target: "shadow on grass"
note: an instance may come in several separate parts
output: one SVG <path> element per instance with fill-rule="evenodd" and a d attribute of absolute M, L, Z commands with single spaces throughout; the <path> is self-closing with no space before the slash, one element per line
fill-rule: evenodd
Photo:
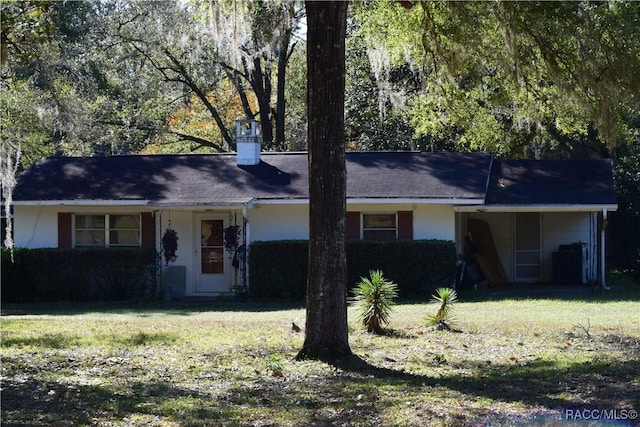
<path fill-rule="evenodd" d="M 476 376 L 453 375 L 436 378 L 373 366 L 357 355 L 345 362 L 337 362 L 334 366 L 347 372 L 363 375 L 362 379 L 399 384 L 407 384 L 415 386 L 444 387 L 451 390 L 455 390 L 472 397 L 479 396 L 502 402 L 520 402 L 533 406 L 543 406 L 550 409 L 561 409 L 578 405 L 586 405 L 602 408 L 631 408 L 638 409 L 639 403 L 636 384 L 640 370 L 640 359 L 619 363 L 604 360 L 600 362 L 576 362 L 559 365 L 556 361 L 542 360 L 531 361 L 520 365 L 492 365 Z"/>
<path fill-rule="evenodd" d="M 296 361 L 287 370 L 289 377 L 278 378 L 258 375 L 244 380 L 208 384 L 176 383 L 156 378 L 146 381 L 137 381 L 124 378 L 111 388 L 103 385 L 76 385 L 66 380 L 54 380 L 46 376 L 39 380 L 19 374 L 4 378 L 1 399 L 3 425 L 58 425 L 62 426 L 100 424 L 136 420 L 139 424 L 160 423 L 170 421 L 184 425 L 249 425 L 269 421 L 268 425 L 279 425 L 279 421 L 272 419 L 277 415 L 285 425 L 288 419 L 295 424 L 340 425 L 358 420 L 360 425 L 383 425 L 385 411 L 405 404 L 405 400 L 425 398 L 415 409 L 426 422 L 441 420 L 446 416 L 449 425 L 467 425 L 480 422 L 495 414 L 501 403 L 523 404 L 533 408 L 544 408 L 559 413 L 564 408 L 586 407 L 607 409 L 618 408 L 638 408 L 637 385 L 640 360 L 636 359 L 622 363 L 608 361 L 576 362 L 561 365 L 554 361 L 538 360 L 519 365 L 492 365 L 472 376 L 451 374 L 436 378 L 372 365 L 363 358 L 355 356 L 346 361 L 334 363 L 332 372 L 319 375 L 295 375 Z M 473 405 L 479 398 L 490 401 L 489 406 Z"/>
<path fill-rule="evenodd" d="M 82 345 L 82 337 L 65 334 L 45 334 L 45 335 L 33 337 L 7 337 L 3 338 L 0 344 L 2 348 L 20 347 L 24 346 L 41 348 L 56 349 L 62 349 L 74 346 L 78 346 Z M 110 343 L 125 347 L 133 347 L 160 344 L 169 345 L 175 343 L 178 339 L 177 335 L 164 333 L 150 333 L 141 332 L 122 337 L 116 336 L 110 338 Z"/>
<path fill-rule="evenodd" d="M 247 301 L 237 302 L 230 298 L 218 298 L 220 299 L 199 300 L 147 301 L 78 302 L 32 303 L 16 304 L 2 304 L 1 315 L 5 316 L 44 315 L 72 315 L 95 314 L 133 314 L 142 317 L 160 314 L 181 315 L 185 316 L 205 312 L 266 312 L 283 310 L 304 309 L 304 301 L 292 300 L 258 301 Z"/>
<path fill-rule="evenodd" d="M 34 337 L 4 337 L 0 343 L 0 346 L 4 348 L 28 346 L 56 349 L 61 349 L 80 344 L 80 337 L 67 334 L 45 334 L 45 335 Z"/>
<path fill-rule="evenodd" d="M 204 395 L 163 382 L 134 383 L 128 388 L 122 387 L 117 391 L 103 385 L 84 385 L 74 386 L 53 381 L 41 382 L 32 380 L 2 384 L 4 389 L 1 397 L 3 426 L 16 426 L 20 425 L 47 426 L 105 425 L 113 422 L 137 418 L 139 424 L 149 425 L 161 419 L 173 420 L 181 425 L 216 425 L 237 415 L 235 408 L 224 408 L 220 406 L 207 404 L 211 401 L 211 396 Z"/>
<path fill-rule="evenodd" d="M 233 387 L 229 404 L 251 407 L 269 407 L 287 411 L 299 406 L 305 410 L 306 424 L 329 425 L 345 425 L 357 419 L 361 425 L 385 425 L 384 413 L 388 408 L 405 405 L 407 400 L 428 396 L 424 402 L 411 409 L 426 425 L 446 423 L 450 425 L 468 425 L 514 415 L 510 414 L 496 415 L 503 403 L 523 404 L 533 408 L 545 408 L 551 423 L 542 425 L 557 425 L 563 409 L 581 407 L 608 409 L 617 408 L 637 408 L 639 404 L 634 386 L 640 366 L 640 360 L 622 364 L 606 362 L 590 363 L 576 363 L 560 366 L 555 362 L 542 360 L 516 366 L 506 365 L 492 366 L 476 376 L 451 375 L 436 378 L 372 365 L 358 355 L 345 360 L 332 363 L 334 376 L 294 383 L 265 383 Z M 492 409 L 482 405 L 474 405 L 479 399 L 491 402 Z M 388 390 L 395 390 L 395 402 L 388 399 Z M 526 414 L 517 416 L 526 420 L 536 415 Z M 450 391 L 460 393 L 451 398 Z M 403 425 L 414 425 L 406 420 Z M 508 419 L 506 425 L 512 425 Z"/>

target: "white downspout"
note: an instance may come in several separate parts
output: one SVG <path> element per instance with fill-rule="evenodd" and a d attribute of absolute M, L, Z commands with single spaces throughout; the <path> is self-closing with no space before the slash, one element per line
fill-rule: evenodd
<path fill-rule="evenodd" d="M 606 274 L 605 267 L 605 230 L 607 226 L 607 210 L 605 207 L 602 212 L 601 239 L 601 250 L 600 254 L 601 272 L 601 284 L 604 290 L 612 290 L 606 285 L 605 278 Z"/>
<path fill-rule="evenodd" d="M 244 233 L 245 257 L 245 261 L 243 266 L 244 270 L 244 278 L 245 284 L 248 288 L 249 281 L 248 270 L 249 252 L 250 234 L 250 224 L 248 216 L 248 208 L 249 202 L 243 208 L 242 215 L 243 213 Z"/>
<path fill-rule="evenodd" d="M 160 266 L 156 265 L 157 270 L 156 275 L 158 282 L 156 288 L 156 292 L 157 296 L 161 296 L 164 291 L 163 281 L 164 277 L 163 278 L 162 239 L 162 209 L 154 211 L 155 215 L 154 220 L 157 231 L 157 246 L 156 250 L 158 251 L 159 256 L 158 260 Z"/>

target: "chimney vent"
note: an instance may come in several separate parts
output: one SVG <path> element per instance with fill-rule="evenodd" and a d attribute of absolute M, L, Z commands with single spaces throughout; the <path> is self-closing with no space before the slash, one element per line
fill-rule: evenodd
<path fill-rule="evenodd" d="M 261 144 L 260 141 L 260 126 L 258 122 L 254 120 L 236 120 L 236 127 L 237 159 L 237 165 L 256 165 L 260 163 Z"/>

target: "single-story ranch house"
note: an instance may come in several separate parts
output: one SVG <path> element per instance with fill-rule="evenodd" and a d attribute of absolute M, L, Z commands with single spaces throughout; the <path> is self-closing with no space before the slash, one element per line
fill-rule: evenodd
<path fill-rule="evenodd" d="M 238 154 L 132 155 L 81 158 L 77 157 L 46 158 L 20 175 L 14 194 L 15 247 L 32 248 L 56 247 L 61 248 L 142 246 L 160 249 L 164 229 L 175 229 L 179 237 L 177 280 L 187 296 L 213 296 L 228 293 L 239 276 L 244 274 L 226 251 L 222 237 L 224 229 L 231 225 L 240 225 L 242 243 L 276 240 L 308 239 L 308 159 L 306 153 L 260 153 L 259 129 L 254 121 L 238 122 Z M 608 212 L 617 209 L 611 165 L 608 160 L 500 160 L 486 153 L 363 152 L 349 152 L 347 157 L 347 237 L 353 239 L 436 239 L 454 241 L 461 258 L 471 253 L 491 283 L 598 282 L 604 285 L 604 239 Z M 561 267 L 577 261 L 577 271 Z"/>

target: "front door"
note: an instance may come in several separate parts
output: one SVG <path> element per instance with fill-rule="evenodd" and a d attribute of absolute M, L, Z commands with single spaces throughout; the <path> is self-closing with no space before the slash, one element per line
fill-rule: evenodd
<path fill-rule="evenodd" d="M 223 243 L 224 236 L 223 230 L 227 226 L 225 217 L 220 215 L 201 215 L 196 218 L 196 230 L 195 247 L 196 276 L 195 291 L 198 293 L 211 293 L 230 292 L 231 281 L 230 280 L 230 261 L 225 251 Z"/>
<path fill-rule="evenodd" d="M 515 213 L 515 220 L 515 282 L 534 283 L 540 280 L 541 249 L 540 246 L 540 213 Z"/>

